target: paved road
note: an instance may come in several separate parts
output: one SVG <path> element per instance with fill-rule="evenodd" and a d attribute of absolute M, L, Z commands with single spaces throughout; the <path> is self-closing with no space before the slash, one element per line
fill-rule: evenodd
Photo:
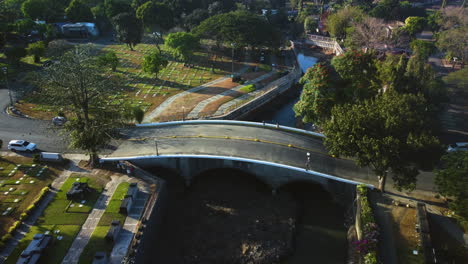
<path fill-rule="evenodd" d="M 307 151 L 311 153 L 311 169 L 321 172 L 349 179 L 356 180 L 373 184 L 377 184 L 376 178 L 368 168 L 358 168 L 352 160 L 333 158 L 327 155 L 321 139 L 279 130 L 235 125 L 226 125 L 204 124 L 202 125 L 184 125 L 154 128 L 139 128 L 126 131 L 129 140 L 122 141 L 118 149 L 109 156 L 123 156 L 156 155 L 156 141 L 159 155 L 170 154 L 207 154 L 248 158 L 268 161 L 305 168 L 306 156 Z M 433 191 L 433 173 L 424 172 L 419 175 L 418 190 Z M 389 180 L 388 188 L 393 182 Z"/>
<path fill-rule="evenodd" d="M 8 89 L 0 89 L 0 139 L 2 139 L 4 143 L 2 149 L 7 150 L 7 142 L 13 139 L 24 139 L 38 144 L 38 148 L 48 151 L 58 152 L 62 152 L 66 150 L 66 143 L 64 142 L 59 134 L 59 130 L 52 127 L 50 122 L 10 116 L 4 111 L 9 104 Z"/>

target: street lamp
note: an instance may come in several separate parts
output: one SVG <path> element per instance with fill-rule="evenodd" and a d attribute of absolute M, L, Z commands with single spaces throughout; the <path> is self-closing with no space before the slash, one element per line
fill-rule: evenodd
<path fill-rule="evenodd" d="M 159 156 L 158 147 L 157 140 L 155 140 L 155 145 L 156 155 Z"/>
<path fill-rule="evenodd" d="M 234 76 L 234 62 L 233 64 L 234 51 L 235 43 L 231 43 L 232 50 L 232 54 L 231 67 L 231 78 L 235 77 Z"/>
<path fill-rule="evenodd" d="M 13 100 L 10 87 L 9 86 L 7 72 L 8 74 L 8 70 L 7 67 L 2 67 L 2 71 L 3 71 L 5 77 L 5 81 L 8 91 L 10 102 L 10 106 L 13 106 Z"/>
<path fill-rule="evenodd" d="M 182 106 L 182 112 L 183 112 L 182 116 L 182 120 L 185 121 L 185 108 L 186 107 Z"/>

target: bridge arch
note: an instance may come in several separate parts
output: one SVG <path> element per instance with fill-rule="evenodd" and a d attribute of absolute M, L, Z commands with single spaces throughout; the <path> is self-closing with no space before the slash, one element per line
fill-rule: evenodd
<path fill-rule="evenodd" d="M 226 174 L 238 173 L 235 175 L 228 175 L 231 179 L 248 180 L 256 182 L 258 187 L 260 185 L 261 189 L 270 191 L 272 188 L 270 184 L 260 177 L 246 170 L 238 168 L 211 168 L 200 172 L 192 177 L 191 184 L 192 185 L 203 179 L 205 177 L 214 177 L 213 174 L 216 173 L 220 173 L 219 177 L 223 177 Z"/>

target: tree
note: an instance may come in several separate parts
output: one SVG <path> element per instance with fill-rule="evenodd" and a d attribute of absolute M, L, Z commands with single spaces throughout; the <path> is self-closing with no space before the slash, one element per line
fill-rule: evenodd
<path fill-rule="evenodd" d="M 375 54 L 371 53 L 367 53 L 357 50 L 350 50 L 339 56 L 334 57 L 332 60 L 332 65 L 340 77 L 346 82 L 345 99 L 346 102 L 352 102 L 369 98 L 377 94 L 379 87 L 377 84 L 377 80 L 376 76 L 377 70 L 375 60 Z"/>
<path fill-rule="evenodd" d="M 133 10 L 129 2 L 130 1 L 122 0 L 104 0 L 104 4 L 105 12 L 108 18 L 112 19 L 116 16 L 122 13 L 133 13 Z"/>
<path fill-rule="evenodd" d="M 115 103 L 110 99 L 115 93 L 114 87 L 118 85 L 113 78 L 106 76 L 96 62 L 96 49 L 89 45 L 80 45 L 67 52 L 61 57 L 57 58 L 58 62 L 46 68 L 40 75 L 39 84 L 48 103 L 68 113 L 69 120 L 64 127 L 69 134 L 70 147 L 86 151 L 90 156 L 90 164 L 94 165 L 98 158 L 98 151 L 102 148 L 111 140 L 114 130 L 130 118 L 131 112 L 127 102 Z"/>
<path fill-rule="evenodd" d="M 38 42 L 32 43 L 28 45 L 27 50 L 27 52 L 30 56 L 31 54 L 34 58 L 34 62 L 36 63 L 40 63 L 40 57 L 42 57 L 45 53 L 46 50 L 44 42 L 40 41 Z"/>
<path fill-rule="evenodd" d="M 318 63 L 313 67 L 308 69 L 307 73 L 301 78 L 300 83 L 303 84 L 303 89 L 299 100 L 293 107 L 296 116 L 301 116 L 304 123 L 308 123 L 321 124 L 329 118 L 332 107 L 334 106 L 337 100 L 337 94 L 336 87 L 340 87 L 335 82 L 335 80 L 332 76 L 333 69 L 329 66 L 323 63 Z"/>
<path fill-rule="evenodd" d="M 209 17 L 209 14 L 207 10 L 203 9 L 195 9 L 193 12 L 183 18 L 183 22 L 184 26 L 187 30 L 191 30 L 201 23 L 203 21 Z"/>
<path fill-rule="evenodd" d="M 173 55 L 180 58 L 185 61 L 189 60 L 189 58 L 193 55 L 193 51 L 198 47 L 199 43 L 199 39 L 191 33 L 181 32 L 173 33 L 168 35 L 165 41 L 165 45 L 167 46 Z"/>
<path fill-rule="evenodd" d="M 24 19 L 17 21 L 14 25 L 14 27 L 17 33 L 25 35 L 29 35 L 36 25 L 32 19 Z"/>
<path fill-rule="evenodd" d="M 318 22 L 312 17 L 310 16 L 306 18 L 304 22 L 304 28 L 306 33 L 314 33 L 318 26 Z"/>
<path fill-rule="evenodd" d="M 73 50 L 73 45 L 67 41 L 62 39 L 58 39 L 52 41 L 48 43 L 47 51 L 47 55 L 48 57 L 57 58 L 63 56 L 66 52 L 71 50 L 72 48 Z"/>
<path fill-rule="evenodd" d="M 403 28 L 409 35 L 413 36 L 417 33 L 421 32 L 424 28 L 426 24 L 426 20 L 424 17 L 420 17 L 412 16 L 405 19 L 405 25 Z"/>
<path fill-rule="evenodd" d="M 142 25 L 140 20 L 136 18 L 134 14 L 130 13 L 121 13 L 113 18 L 113 22 L 119 41 L 126 43 L 128 47 L 132 50 L 137 44 L 141 42 L 141 40 L 143 33 Z"/>
<path fill-rule="evenodd" d="M 440 32 L 438 39 L 436 43 L 437 47 L 442 50 L 448 53 L 453 57 L 457 57 L 461 62 L 463 66 L 468 56 L 468 49 L 465 48 L 468 46 L 468 38 L 466 37 L 468 34 L 468 25 L 463 27 L 459 27 L 447 30 Z"/>
<path fill-rule="evenodd" d="M 45 0 L 25 0 L 21 6 L 21 10 L 23 13 L 25 17 L 35 20 L 37 19 L 46 20 L 50 18 L 53 14 L 54 10 L 51 9 L 51 4 L 49 1 Z"/>
<path fill-rule="evenodd" d="M 390 171 L 396 188 L 413 190 L 416 185 L 416 177 L 419 173 L 416 165 L 420 164 L 424 161 L 433 164 L 440 158 L 441 148 L 437 138 L 431 135 L 429 127 L 429 117 L 426 112 L 426 101 L 421 95 L 399 94 L 394 91 L 390 90 L 375 98 L 367 100 L 359 104 L 336 106 L 332 109 L 332 118 L 324 124 L 325 135 L 326 133 L 325 144 L 331 155 L 353 157 L 359 166 L 370 166 L 378 177 L 380 190 L 384 191 L 387 176 Z"/>
<path fill-rule="evenodd" d="M 113 70 L 111 71 L 116 71 L 116 69 L 120 64 L 120 63 L 119 59 L 114 51 L 109 51 L 104 54 L 98 57 L 98 63 L 100 66 L 109 67 Z"/>
<path fill-rule="evenodd" d="M 468 151 L 456 151 L 443 156 L 441 168 L 435 171 L 436 176 L 435 183 L 440 194 L 446 197 L 454 199 L 449 204 L 450 208 L 457 213 L 457 215 L 464 219 L 465 221 L 468 220 Z"/>
<path fill-rule="evenodd" d="M 136 121 L 140 124 L 141 124 L 144 118 L 144 114 L 145 114 L 143 110 L 138 106 L 133 108 L 133 114 Z"/>
<path fill-rule="evenodd" d="M 422 58 L 427 60 L 431 54 L 433 54 L 436 50 L 436 48 L 433 42 L 422 40 L 416 39 L 411 41 L 410 46 L 414 54 L 416 54 Z"/>
<path fill-rule="evenodd" d="M 9 63 L 16 65 L 18 65 L 21 58 L 25 57 L 27 54 L 27 53 L 24 47 L 18 46 L 14 46 L 12 47 L 7 47 L 5 51 L 5 54 Z"/>
<path fill-rule="evenodd" d="M 468 68 L 463 68 L 463 69 L 453 72 L 450 73 L 446 76 L 443 79 L 445 83 L 463 91 L 463 93 L 468 94 Z"/>
<path fill-rule="evenodd" d="M 151 73 L 155 74 L 156 78 L 157 78 L 160 71 L 167 66 L 168 62 L 165 58 L 163 58 L 160 52 L 154 52 L 144 57 L 144 60 L 142 65 L 144 73 L 145 72 Z"/>
<path fill-rule="evenodd" d="M 276 29 L 262 17 L 246 11 L 234 11 L 213 16 L 205 20 L 197 27 L 191 31 L 198 37 L 203 37 L 228 44 L 235 43 L 237 47 L 246 47 L 244 46 L 258 47 L 262 46 L 276 48 L 281 44 L 280 40 L 280 36 Z"/>
<path fill-rule="evenodd" d="M 158 2 L 148 1 L 139 7 L 136 11 L 136 17 L 142 21 L 145 28 L 151 30 L 156 27 L 159 32 L 169 30 L 173 26 L 174 22 L 174 16 L 172 11 L 167 4 Z"/>
<path fill-rule="evenodd" d="M 346 39 L 346 32 L 352 25 L 355 22 L 361 21 L 365 16 L 363 12 L 359 9 L 355 7 L 348 6 L 332 14 L 328 17 L 326 27 L 327 31 L 334 37 L 340 39 Z"/>
<path fill-rule="evenodd" d="M 93 21 L 94 17 L 91 11 L 90 7 L 80 0 L 72 0 L 69 5 L 65 10 L 65 15 L 66 13 L 67 18 L 74 22 L 81 21 Z"/>

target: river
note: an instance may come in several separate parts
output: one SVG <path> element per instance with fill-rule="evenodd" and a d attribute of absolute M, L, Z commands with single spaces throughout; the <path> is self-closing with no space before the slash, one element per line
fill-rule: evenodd
<path fill-rule="evenodd" d="M 300 92 L 301 92 L 300 88 L 292 88 L 287 92 L 277 97 L 261 109 L 254 112 L 242 119 L 248 121 L 262 122 L 263 121 L 274 124 L 278 123 L 281 125 L 293 127 L 304 128 L 304 125 L 295 116 L 293 109 L 294 104 L 299 100 Z M 297 60 L 303 73 L 304 73 L 317 62 L 317 58 L 308 55 L 302 51 L 297 53 Z M 310 128 L 310 125 L 306 125 L 305 129 Z"/>

